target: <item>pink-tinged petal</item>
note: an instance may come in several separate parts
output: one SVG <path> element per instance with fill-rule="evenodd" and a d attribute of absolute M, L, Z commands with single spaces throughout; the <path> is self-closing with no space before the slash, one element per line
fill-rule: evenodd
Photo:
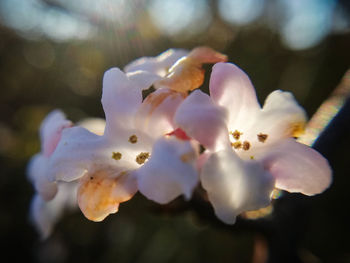
<path fill-rule="evenodd" d="M 270 173 L 266 172 L 261 164 L 253 160 L 244 161 L 239 158 L 235 153 L 230 150 L 226 150 L 213 153 L 207 161 L 202 169 L 201 176 L 201 181 L 203 188 L 207 191 L 209 199 L 214 208 L 215 212 L 219 219 L 228 224 L 233 224 L 239 214 L 245 211 L 254 210 L 267 206 L 270 201 L 270 195 L 274 187 L 274 180 Z"/>
<path fill-rule="evenodd" d="M 119 129 L 126 128 L 132 128 L 134 119 L 132 119 L 142 102 L 142 90 L 150 87 L 153 83 L 159 77 L 151 73 L 139 71 L 126 74 L 117 68 L 113 68 L 105 72 L 103 80 L 103 84 L 102 103 L 106 118 L 107 125 L 106 130 L 106 134 L 115 134 Z"/>
<path fill-rule="evenodd" d="M 78 203 L 81 210 L 85 216 L 90 220 L 97 222 L 104 220 L 109 214 L 116 213 L 118 210 L 120 202 L 129 201 L 137 191 L 137 184 L 135 179 L 126 173 L 122 173 L 117 176 L 111 176 L 111 174 L 105 171 L 99 171 L 93 174 L 88 174 L 80 181 L 80 185 L 78 191 Z"/>
<path fill-rule="evenodd" d="M 187 55 L 188 51 L 180 49 L 170 49 L 155 57 L 143 57 L 136 60 L 128 64 L 124 69 L 125 72 L 132 72 L 140 70 L 145 71 L 156 74 L 163 77 L 168 73 L 168 69 L 180 58 Z"/>
<path fill-rule="evenodd" d="M 48 180 L 47 175 L 49 159 L 41 154 L 36 154 L 38 155 L 33 156 L 28 165 L 27 172 L 28 176 L 30 180 L 33 184 L 35 189 L 45 201 L 48 201 L 54 198 L 58 190 L 56 182 L 52 182 Z"/>
<path fill-rule="evenodd" d="M 229 114 L 229 127 L 233 129 L 237 129 L 243 125 L 247 125 L 254 122 L 256 114 L 260 111 L 260 106 L 257 100 L 255 90 L 247 74 L 233 64 L 227 63 L 216 63 L 213 67 L 209 85 L 210 89 L 210 95 L 214 101 L 228 110 Z"/>
<path fill-rule="evenodd" d="M 59 140 L 60 140 L 61 134 L 63 129 L 67 128 L 72 126 L 72 123 L 68 120 L 66 119 L 64 114 L 60 111 L 59 110 L 55 110 L 48 114 L 46 118 L 43 121 L 40 128 L 40 135 L 41 139 L 42 151 L 45 156 L 50 156 L 55 149 Z"/>
<path fill-rule="evenodd" d="M 153 138 L 158 138 L 156 137 L 162 136 L 174 130 L 173 119 L 176 110 L 178 106 L 184 99 L 184 95 L 180 93 L 168 89 L 162 88 L 164 89 L 159 89 L 147 96 L 136 114 L 135 121 L 135 125 L 137 129 L 141 130 L 146 133 Z"/>
<path fill-rule="evenodd" d="M 50 207 L 47 202 L 42 199 L 40 195 L 36 194 L 33 198 L 32 203 L 31 201 L 30 213 L 31 219 L 33 223 L 39 232 L 42 239 L 46 239 L 51 233 L 53 229 L 53 227 L 61 213 L 58 209 L 50 209 Z"/>
<path fill-rule="evenodd" d="M 191 197 L 192 192 L 198 181 L 198 177 L 196 167 L 197 151 L 189 141 L 185 141 L 169 137 L 171 138 L 162 138 L 155 142 L 151 157 L 141 168 L 135 171 L 137 178 L 139 191 L 149 199 L 161 204 L 166 204 L 182 194 L 188 199 Z"/>
<path fill-rule="evenodd" d="M 105 130 L 106 122 L 104 119 L 98 118 L 87 118 L 77 123 L 77 126 L 83 127 L 84 128 L 95 134 L 99 135 L 103 135 Z"/>
<path fill-rule="evenodd" d="M 196 90 L 190 94 L 178 108 L 174 117 L 175 123 L 191 137 L 198 141 L 207 148 L 214 150 L 218 150 L 226 147 L 230 147 L 228 136 L 227 121 L 227 115 L 225 109 L 214 104 L 210 97 L 204 93 L 198 90 Z"/>
<path fill-rule="evenodd" d="M 292 139 L 286 139 L 281 141 L 273 146 L 269 147 L 268 151 L 262 153 L 261 158 L 267 168 L 276 179 L 276 188 L 277 188 L 291 192 L 299 192 L 308 195 L 312 195 L 320 193 L 326 190 L 330 185 L 332 181 L 332 171 L 327 161 L 323 156 L 313 149 L 303 144 L 301 144 Z"/>
<path fill-rule="evenodd" d="M 77 183 L 71 183 L 67 184 L 63 183 L 59 185 L 59 189 L 57 194 L 53 200 L 49 201 L 45 201 L 40 195 L 36 194 L 33 198 L 31 203 L 30 212 L 30 218 L 40 234 L 42 239 L 46 238 L 50 235 L 52 231 L 54 226 L 60 218 L 65 210 L 73 209 L 77 207 L 76 197 L 77 187 Z"/>

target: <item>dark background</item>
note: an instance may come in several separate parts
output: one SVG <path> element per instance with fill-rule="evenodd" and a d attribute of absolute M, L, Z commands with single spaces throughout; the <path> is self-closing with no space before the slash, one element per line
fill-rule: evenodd
<path fill-rule="evenodd" d="M 299 102 L 311 116 L 339 83 L 350 64 L 350 33 L 349 2 L 330 0 L 267 0 L 233 1 L 198 0 L 158 1 L 22 0 L 0 0 L 0 168 L 0 243 L 1 258 L 8 262 L 23 260 L 38 262 L 263 262 L 266 240 L 271 253 L 294 254 L 279 262 L 350 262 L 349 219 L 349 136 L 329 146 L 332 150 L 327 156 L 334 170 L 334 183 L 324 194 L 313 197 L 285 194 L 275 202 L 275 212 L 266 219 L 255 221 L 241 220 L 233 227 L 226 227 L 213 220 L 211 208 L 191 201 L 185 209 L 181 198 L 169 206 L 161 208 L 138 194 L 130 201 L 121 205 L 118 213 L 110 216 L 101 223 L 90 222 L 79 212 L 67 213 L 57 225 L 53 234 L 45 241 L 41 241 L 28 219 L 28 209 L 34 191 L 25 174 L 27 162 L 32 155 L 39 151 L 38 128 L 45 115 L 54 108 L 61 108 L 73 122 L 86 117 L 104 117 L 100 101 L 103 72 L 113 66 L 121 67 L 139 56 L 154 56 L 172 47 L 190 49 L 199 45 L 210 46 L 228 55 L 230 62 L 234 62 L 246 71 L 254 83 L 261 103 L 272 90 L 281 89 L 293 92 Z"/>

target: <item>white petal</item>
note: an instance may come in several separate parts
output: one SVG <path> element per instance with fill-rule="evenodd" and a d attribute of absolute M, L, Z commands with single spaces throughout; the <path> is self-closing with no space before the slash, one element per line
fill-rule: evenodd
<path fill-rule="evenodd" d="M 198 90 L 196 90 L 190 94 L 178 108 L 174 119 L 176 124 L 190 136 L 198 141 L 207 148 L 214 150 L 218 150 L 227 147 L 231 147 L 228 139 L 227 118 L 226 111 L 221 107 L 215 105 L 209 96 Z"/>
<path fill-rule="evenodd" d="M 261 157 L 260 156 L 267 168 L 276 179 L 276 186 L 277 188 L 291 192 L 300 192 L 307 195 L 312 195 L 320 193 L 327 189 L 331 183 L 332 179 L 332 171 L 327 161 L 323 156 L 313 149 L 303 144 L 301 144 L 292 139 L 286 139 L 270 147 Z"/>
<path fill-rule="evenodd" d="M 257 100 L 255 90 L 248 76 L 239 68 L 233 64 L 227 63 L 216 63 L 213 67 L 209 85 L 210 89 L 210 94 L 214 101 L 228 110 L 229 114 L 229 127 L 233 129 L 239 129 L 243 125 L 247 125 L 254 122 L 256 114 L 260 111 L 260 106 Z"/>
<path fill-rule="evenodd" d="M 266 100 L 263 109 L 261 110 L 252 118 L 253 122 L 247 122 L 238 129 L 242 134 L 241 139 L 244 140 L 249 141 L 252 149 L 255 149 L 263 147 L 268 147 L 273 144 L 278 142 L 282 139 L 294 137 L 303 132 L 303 128 L 306 120 L 306 116 L 304 111 L 298 104 L 291 93 L 278 90 L 276 90 L 269 95 Z M 252 153 L 248 152 L 246 153 L 249 155 Z"/>
<path fill-rule="evenodd" d="M 183 94 L 167 89 L 163 88 L 157 90 L 146 97 L 138 111 L 135 118 L 135 125 L 137 129 L 141 130 L 146 133 L 153 138 L 158 138 L 156 137 L 162 136 L 174 130 L 173 118 L 176 110 L 178 106 L 184 99 Z"/>
<path fill-rule="evenodd" d="M 80 126 L 86 129 L 95 134 L 99 135 L 103 135 L 105 130 L 106 122 L 104 119 L 100 118 L 86 118 L 88 119 L 84 119 L 76 124 L 78 125 L 76 126 Z"/>
<path fill-rule="evenodd" d="M 163 204 L 167 203 L 184 193 L 185 198 L 190 199 L 192 192 L 198 181 L 198 177 L 196 169 L 196 160 L 197 153 L 189 141 L 184 141 L 173 138 L 161 138 L 154 145 L 151 157 L 142 167 L 135 172 L 137 176 L 139 191 L 148 198 L 158 203 Z"/>
<path fill-rule="evenodd" d="M 133 117 L 142 103 L 142 90 L 149 88 L 158 77 L 156 75 L 146 72 L 139 71 L 126 74 L 117 68 L 112 68 L 104 73 L 103 84 L 102 104 L 106 117 L 106 135 L 118 133 L 122 129 L 133 128 L 134 121 Z"/>
<path fill-rule="evenodd" d="M 156 81 L 161 79 L 161 77 L 156 74 L 145 71 L 136 71 L 132 72 L 128 72 L 127 75 L 127 76 L 130 82 L 130 85 L 134 87 L 138 87 L 141 91 L 147 89 L 153 85 Z"/>
<path fill-rule="evenodd" d="M 74 128 L 67 129 L 63 132 L 62 137 L 55 151 L 51 157 L 49 165 L 48 178 L 53 181 L 57 180 L 72 181 L 81 177 L 90 169 L 92 165 L 101 161 L 106 144 L 102 136 L 96 135 L 81 127 L 72 127 Z"/>
<path fill-rule="evenodd" d="M 49 181 L 47 176 L 49 159 L 41 154 L 36 154 L 38 155 L 33 156 L 28 165 L 27 172 L 28 176 L 30 180 L 33 184 L 35 188 L 35 189 L 40 195 L 43 199 L 47 201 L 53 199 L 57 192 L 57 186 L 56 182 L 53 182 Z"/>
<path fill-rule="evenodd" d="M 64 128 L 71 127 L 72 123 L 66 119 L 64 114 L 59 110 L 55 110 L 48 114 L 41 124 L 40 131 L 41 143 L 42 151 L 45 156 L 49 156 L 55 149 L 58 142 L 61 136 L 61 133 Z"/>
<path fill-rule="evenodd" d="M 291 93 L 278 90 L 276 90 L 269 95 L 266 100 L 262 110 L 259 116 L 259 120 L 253 128 L 257 133 L 261 133 L 268 134 L 269 137 L 266 141 L 266 143 L 272 143 L 284 138 L 288 137 L 292 137 L 302 130 L 306 120 L 306 116 L 305 112 L 302 107 L 298 105 Z"/>
<path fill-rule="evenodd" d="M 163 77 L 167 74 L 168 70 L 176 61 L 182 57 L 187 55 L 188 51 L 180 49 L 170 49 L 155 57 L 143 57 L 136 60 L 128 64 L 124 69 L 125 72 L 131 72 L 141 70 L 156 74 Z"/>
<path fill-rule="evenodd" d="M 59 189 L 58 193 L 53 200 L 49 201 L 43 200 L 40 195 L 36 194 L 33 198 L 31 205 L 30 211 L 30 215 L 31 219 L 35 225 L 40 234 L 43 239 L 47 238 L 51 233 L 54 226 L 60 218 L 65 210 L 75 208 L 77 207 L 76 194 L 77 184 L 73 183 L 67 184 L 63 183 L 59 185 Z"/>
<path fill-rule="evenodd" d="M 208 197 L 214 208 L 215 212 L 219 219 L 228 224 L 233 224 L 239 214 L 245 211 L 258 209 L 267 206 L 270 201 L 270 195 L 273 189 L 274 185 L 273 177 L 269 173 L 265 171 L 260 163 L 253 160 L 244 161 L 239 158 L 235 153 L 230 150 L 226 150 L 212 154 L 202 169 L 201 180 L 203 187 L 208 193 Z"/>
<path fill-rule="evenodd" d="M 107 131 L 112 128 L 111 133 L 116 129 L 123 124 L 130 127 L 131 117 L 136 111 L 142 101 L 142 91 L 138 87 L 132 86 L 126 74 L 121 71 L 117 68 L 112 68 L 105 72 L 103 79 L 103 84 L 102 103 L 103 107 L 106 117 L 107 127 Z"/>
<path fill-rule="evenodd" d="M 150 150 L 148 138 L 137 134 L 138 139 L 136 144 L 129 142 L 129 137 L 133 135 L 132 130 L 128 137 L 121 136 L 118 140 L 118 134 L 115 135 L 116 140 L 107 138 L 106 136 L 99 136 L 81 127 L 73 127 L 63 131 L 61 139 L 55 151 L 50 159 L 49 168 L 50 166 L 48 178 L 53 181 L 55 180 L 72 181 L 78 179 L 87 173 L 93 173 L 100 170 L 111 169 L 116 173 L 127 170 L 134 169 L 139 166 L 135 160 L 137 155 L 140 151 L 145 149 Z"/>

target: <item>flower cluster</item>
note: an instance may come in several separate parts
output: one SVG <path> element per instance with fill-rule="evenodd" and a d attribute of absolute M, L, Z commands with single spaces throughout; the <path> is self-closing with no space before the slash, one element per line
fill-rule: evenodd
<path fill-rule="evenodd" d="M 312 195 L 323 192 L 331 183 L 331 171 L 327 161 L 317 152 L 308 146 L 298 143 L 295 139 L 302 130 L 306 120 L 304 111 L 296 102 L 290 93 L 277 90 L 271 93 L 261 108 L 257 100 L 254 88 L 246 74 L 234 64 L 226 63 L 227 57 L 207 47 L 198 47 L 189 52 L 184 50 L 169 50 L 156 57 L 141 58 L 127 65 L 123 70 L 112 68 L 105 73 L 103 80 L 102 104 L 106 120 L 90 119 L 74 125 L 59 111 L 51 112 L 43 122 L 40 130 L 42 151 L 33 157 L 29 165 L 28 174 L 37 192 L 32 202 L 31 217 L 44 237 L 49 235 L 53 225 L 65 209 L 78 206 L 85 216 L 92 221 L 102 221 L 107 215 L 118 212 L 119 204 L 132 198 L 137 191 L 156 203 L 165 204 L 182 195 L 188 200 L 199 181 L 205 190 L 218 218 L 228 224 L 233 224 L 240 213 L 265 207 L 270 203 L 272 191 L 278 189 Z M 209 87 L 210 96 L 197 89 L 203 84 L 204 72 L 202 64 L 213 64 Z"/>

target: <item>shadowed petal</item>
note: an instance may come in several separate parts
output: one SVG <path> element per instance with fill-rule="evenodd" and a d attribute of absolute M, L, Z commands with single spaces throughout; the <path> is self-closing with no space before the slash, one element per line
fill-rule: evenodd
<path fill-rule="evenodd" d="M 57 144 L 60 139 L 62 131 L 65 128 L 71 127 L 72 123 L 68 120 L 66 119 L 64 114 L 59 110 L 55 110 L 48 114 L 44 120 L 43 121 L 40 128 L 40 132 L 42 151 L 45 156 L 50 156 L 55 149 Z"/>
<path fill-rule="evenodd" d="M 28 165 L 27 172 L 28 176 L 30 180 L 33 184 L 35 188 L 35 189 L 45 201 L 47 201 L 53 199 L 57 192 L 57 186 L 56 182 L 52 182 L 48 180 L 47 176 L 48 162 L 49 162 L 48 158 L 44 156 L 41 154 L 35 154 L 37 155 L 33 156 Z"/>
<path fill-rule="evenodd" d="M 270 195 L 274 187 L 274 182 L 273 177 L 269 173 L 265 171 L 260 163 L 253 160 L 243 161 L 231 150 L 226 150 L 213 153 L 202 168 L 201 181 L 203 187 L 208 193 L 209 199 L 214 208 L 215 212 L 219 219 L 228 224 L 233 224 L 239 214 L 245 211 L 254 210 L 267 206 L 270 201 Z"/>
<path fill-rule="evenodd" d="M 55 224 L 60 218 L 65 210 L 72 209 L 76 207 L 76 195 L 77 183 L 60 183 L 59 186 L 59 190 L 57 195 L 50 201 L 46 201 L 42 199 L 40 195 L 36 194 L 33 198 L 31 203 L 30 212 L 30 216 L 33 223 L 36 227 L 41 235 L 42 239 L 47 238 L 51 233 Z"/>

